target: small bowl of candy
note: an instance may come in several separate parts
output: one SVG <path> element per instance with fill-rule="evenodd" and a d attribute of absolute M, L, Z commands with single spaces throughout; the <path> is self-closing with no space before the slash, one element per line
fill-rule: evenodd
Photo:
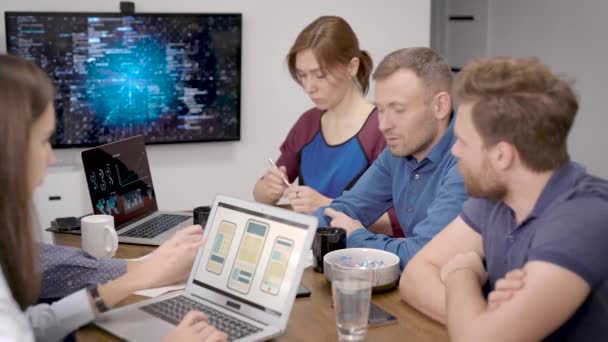
<path fill-rule="evenodd" d="M 386 251 L 376 249 L 362 248 L 349 248 L 333 251 L 324 255 L 324 275 L 327 280 L 331 282 L 332 276 L 332 266 L 337 265 L 342 268 L 365 269 L 373 269 L 373 292 L 376 293 L 392 290 L 397 284 L 401 273 L 399 268 L 400 260 L 396 255 Z"/>

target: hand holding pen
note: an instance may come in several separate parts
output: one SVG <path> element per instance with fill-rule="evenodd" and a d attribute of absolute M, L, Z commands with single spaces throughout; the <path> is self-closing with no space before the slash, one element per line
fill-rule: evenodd
<path fill-rule="evenodd" d="M 274 201 L 278 201 L 283 195 L 285 189 L 290 186 L 286 176 L 286 168 L 283 166 L 277 167 L 270 157 L 267 160 L 270 165 L 263 178 L 264 186 L 267 196 Z"/>
<path fill-rule="evenodd" d="M 281 168 L 277 167 L 277 166 L 271 158 L 268 158 L 267 160 L 272 167 L 281 173 L 280 176 L 287 187 L 291 186 L 285 175 L 286 171 L 287 170 L 283 167 Z"/>

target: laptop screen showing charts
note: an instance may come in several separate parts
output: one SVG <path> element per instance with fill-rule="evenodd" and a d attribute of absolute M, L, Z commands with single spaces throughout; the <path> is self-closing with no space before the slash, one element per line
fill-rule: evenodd
<path fill-rule="evenodd" d="M 145 147 L 144 137 L 140 135 L 88 150 L 82 152 L 82 158 L 93 209 L 95 214 L 105 214 L 114 216 L 116 228 L 121 227 L 158 210 L 157 204 Z"/>
<path fill-rule="evenodd" d="M 219 201 L 210 221 L 207 225 L 208 232 L 206 238 L 208 247 L 204 248 L 198 262 L 193 279 L 194 284 L 233 299 L 279 318 L 285 310 L 285 304 L 290 291 L 294 285 L 292 283 L 306 242 L 308 225 L 254 211 Z"/>

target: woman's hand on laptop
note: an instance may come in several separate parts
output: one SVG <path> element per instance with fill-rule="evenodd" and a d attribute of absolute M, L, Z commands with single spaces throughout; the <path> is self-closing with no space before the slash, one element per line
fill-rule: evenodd
<path fill-rule="evenodd" d="M 227 341 L 227 335 L 218 330 L 214 327 L 208 324 L 206 315 L 197 311 L 190 311 L 183 319 L 177 327 L 168 335 L 164 338 L 164 342 L 188 342 L 192 341 L 201 342 L 222 342 Z"/>
<path fill-rule="evenodd" d="M 135 279 L 139 279 L 141 289 L 153 288 L 182 282 L 187 279 L 191 271 L 194 259 L 200 246 L 205 242 L 202 240 L 203 231 L 200 225 L 195 225 L 176 231 L 173 237 L 166 241 L 147 257 L 142 260 L 129 265 L 127 274 L 132 273 Z"/>
<path fill-rule="evenodd" d="M 203 243 L 202 234 L 202 229 L 198 224 L 178 231 L 175 235 L 160 246 L 148 256 L 142 260 L 128 263 L 127 273 L 105 284 L 98 285 L 98 291 L 105 305 L 110 308 L 134 292 L 145 289 L 169 285 L 184 281 L 190 272 L 198 249 Z M 94 311 L 95 307 L 91 298 L 91 306 Z"/>

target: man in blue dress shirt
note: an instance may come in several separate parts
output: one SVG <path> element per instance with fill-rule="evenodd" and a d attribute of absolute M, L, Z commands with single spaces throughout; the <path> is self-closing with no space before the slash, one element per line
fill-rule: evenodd
<path fill-rule="evenodd" d="M 418 47 L 398 50 L 385 57 L 378 66 L 373 75 L 375 82 L 375 104 L 379 110 L 379 127 L 387 141 L 387 147 L 351 190 L 334 200 L 329 207 L 321 208 L 314 213 L 320 220 L 319 226 L 329 225 L 347 229 L 347 247 L 366 247 L 386 250 L 399 256 L 402 270 L 413 255 L 459 214 L 466 197 L 463 180 L 456 167 L 456 160 L 451 154 L 450 150 L 454 142 L 453 127 L 454 116 L 450 91 L 452 76 L 450 68 L 444 59 L 430 48 Z M 406 238 L 395 238 L 370 232 L 366 229 L 391 207 L 395 208 L 397 217 Z"/>

